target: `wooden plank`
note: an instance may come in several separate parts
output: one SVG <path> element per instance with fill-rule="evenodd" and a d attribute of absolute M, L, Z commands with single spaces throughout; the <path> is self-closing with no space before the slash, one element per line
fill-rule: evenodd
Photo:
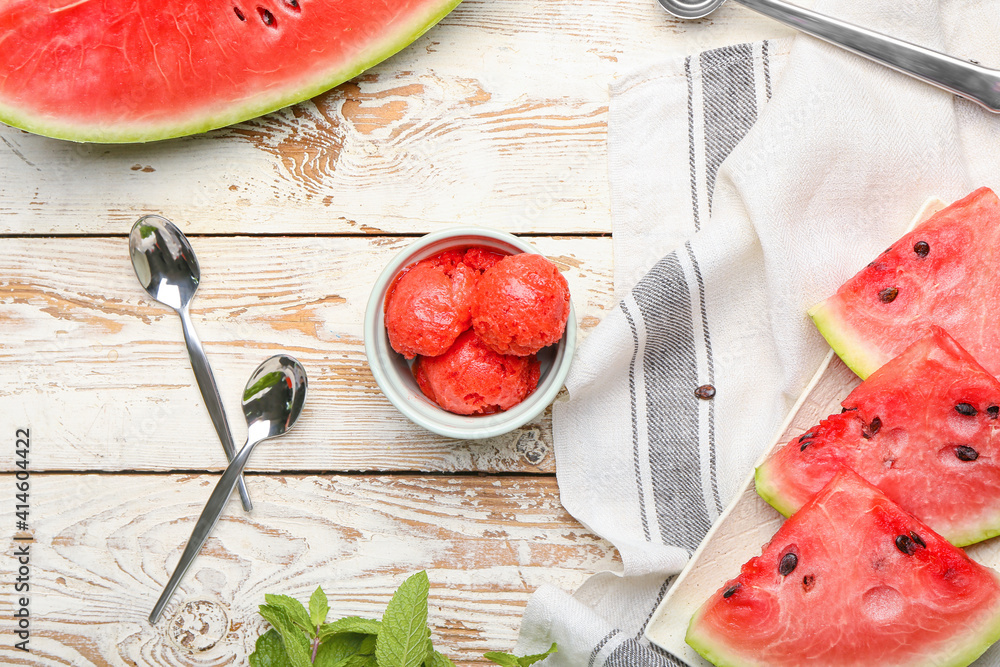
<path fill-rule="evenodd" d="M 611 228 L 606 158 L 608 84 L 628 72 L 670 56 L 785 32 L 781 27 L 731 5 L 704 21 L 683 23 L 669 16 L 653 1 L 566 0 L 485 2 L 468 0 L 441 23 L 401 53 L 357 79 L 315 99 L 250 122 L 193 137 L 144 145 L 84 145 L 51 140 L 0 126 L 0 234 L 121 234 L 142 212 L 162 212 L 194 231 L 208 233 L 314 232 L 346 234 L 424 232 L 449 224 L 480 224 L 507 230 L 552 233 L 609 232 Z"/>
<path fill-rule="evenodd" d="M 431 581 L 430 624 L 436 645 L 460 665 L 486 665 L 482 652 L 512 648 L 527 598 L 543 582 L 573 591 L 593 571 L 618 567 L 613 548 L 575 523 L 560 506 L 555 481 L 552 477 L 252 476 L 255 510 L 246 516 L 234 499 L 155 628 L 145 619 L 173 568 L 216 477 L 205 475 L 31 475 L 31 525 L 35 542 L 30 543 L 30 656 L 12 648 L 14 595 L 10 581 L 0 603 L 0 630 L 7 639 L 0 646 L 0 663 L 7 665 L 241 665 L 265 625 L 256 612 L 266 593 L 284 593 L 305 601 L 319 584 L 330 598 L 330 620 L 349 614 L 379 618 L 395 587 L 408 575 L 425 568 Z M 0 521 L 13 532 L 15 521 L 12 497 L 0 513 Z M 1 485 L 13 495 L 13 474 L 4 474 Z"/>
<path fill-rule="evenodd" d="M 152 301 L 134 278 L 124 238 L 6 238 L 0 262 L 0 326 L 12 334 L 0 341 L 0 400 L 6 428 L 29 427 L 39 444 L 32 465 L 45 470 L 208 470 L 224 467 L 224 459 L 190 368 L 177 315 Z M 252 470 L 297 470 L 552 471 L 551 430 L 547 416 L 507 435 L 480 442 L 460 442 L 436 436 L 410 423 L 389 404 L 373 380 L 363 349 L 362 322 L 372 283 L 390 258 L 413 241 L 407 238 L 205 238 L 192 238 L 202 269 L 202 283 L 192 306 L 192 316 L 215 372 L 236 441 L 243 442 L 246 431 L 238 401 L 247 378 L 258 364 L 273 353 L 287 350 L 306 365 L 311 387 L 303 419 L 289 435 L 261 446 L 251 463 Z M 583 335 L 602 318 L 612 299 L 610 238 L 538 238 L 536 246 L 561 267 L 569 282 Z M 0 467 L 10 471 L 14 463 L 8 457 Z"/>

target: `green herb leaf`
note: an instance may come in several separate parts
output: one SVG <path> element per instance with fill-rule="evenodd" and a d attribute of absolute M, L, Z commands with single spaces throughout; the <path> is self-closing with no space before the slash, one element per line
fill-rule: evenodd
<path fill-rule="evenodd" d="M 378 634 L 375 653 L 379 667 L 420 667 L 427 656 L 427 642 L 430 634 L 427 625 L 429 583 L 426 571 L 421 571 L 407 579 L 394 594 L 387 607 L 382 619 L 382 627 Z"/>
<path fill-rule="evenodd" d="M 315 636 L 316 632 L 315 625 L 311 622 L 309 614 L 301 602 L 289 596 L 283 595 L 265 594 L 266 603 L 270 606 L 283 609 L 292 623 L 309 633 L 310 636 Z"/>
<path fill-rule="evenodd" d="M 557 643 L 553 643 L 549 649 L 545 653 L 519 657 L 507 653 L 495 652 L 487 652 L 484 657 L 503 667 L 527 667 L 546 658 L 552 654 L 558 651 Z"/>
<path fill-rule="evenodd" d="M 374 655 L 368 655 L 362 656 L 358 655 L 349 657 L 338 663 L 333 667 L 380 667 Z"/>
<path fill-rule="evenodd" d="M 366 634 L 371 635 L 377 635 L 381 628 L 381 622 L 376 620 L 366 619 L 358 617 L 347 617 L 336 620 L 332 623 L 320 625 L 318 636 L 322 639 L 326 637 L 345 632 Z"/>
<path fill-rule="evenodd" d="M 329 638 L 319 644 L 314 663 L 314 667 L 333 667 L 347 658 L 357 655 L 369 654 L 373 651 L 362 651 L 367 635 L 352 633 L 340 633 Z M 375 643 L 372 642 L 372 649 Z"/>
<path fill-rule="evenodd" d="M 516 656 L 507 653 L 497 652 L 489 652 L 484 655 L 485 657 L 494 663 L 503 667 L 520 667 Z"/>
<path fill-rule="evenodd" d="M 325 623 L 329 609 L 328 600 L 326 595 L 319 585 L 311 596 L 309 602 L 309 616 L 313 629 Z"/>
<path fill-rule="evenodd" d="M 255 645 L 255 651 L 248 656 L 249 667 L 292 667 L 284 648 L 283 642 L 278 632 L 274 629 L 270 629 L 258 638 Z"/>
<path fill-rule="evenodd" d="M 284 648 L 292 667 L 312 667 L 310 640 L 305 633 L 290 620 L 286 611 L 280 607 L 269 605 L 261 605 L 259 609 L 260 613 L 274 628 L 280 635 L 283 642 Z"/>
<path fill-rule="evenodd" d="M 433 651 L 431 656 L 424 662 L 424 667 L 456 667 L 454 663 L 448 658 L 437 651 Z"/>

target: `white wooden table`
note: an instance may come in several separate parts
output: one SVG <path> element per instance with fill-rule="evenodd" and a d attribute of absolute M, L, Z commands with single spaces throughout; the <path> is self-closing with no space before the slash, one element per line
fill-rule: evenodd
<path fill-rule="evenodd" d="M 615 549 L 574 521 L 559 504 L 549 415 L 509 435 L 479 442 L 450 441 L 416 427 L 396 412 L 375 386 L 362 349 L 361 324 L 370 286 L 389 258 L 419 235 L 455 224 L 479 224 L 528 236 L 568 277 L 584 338 L 613 304 L 611 233 L 606 157 L 607 86 L 618 77 L 649 62 L 729 43 L 787 34 L 784 29 L 734 6 L 693 24 L 670 19 L 652 0 L 466 0 L 444 21 L 397 56 L 325 95 L 259 119 L 195 137 L 134 146 L 75 145 L 0 127 L 0 450 L 0 530 L 8 546 L 0 568 L 0 664 L 23 665 L 241 665 L 265 625 L 255 611 L 269 591 L 305 598 L 319 584 L 330 595 L 331 615 L 379 616 L 395 587 L 410 573 L 427 568 L 431 583 L 430 621 L 437 646 L 461 665 L 486 665 L 482 652 L 512 648 L 527 598 L 543 582 L 572 591 L 591 573 L 617 567 Z M 143 294 L 132 272 L 125 238 L 135 219 L 155 212 L 174 220 L 190 237 L 202 266 L 202 283 L 191 310 L 218 381 L 238 444 L 245 435 L 238 398 L 249 373 L 273 351 L 288 351 L 305 363 L 311 380 L 307 408 L 292 434 L 258 447 L 246 478 L 256 509 L 245 515 L 235 498 L 156 627 L 145 620 L 225 462 L 186 357 L 178 317 Z M 17 531 L 16 429 L 30 430 L 28 531 Z M 12 616 L 22 595 L 30 598 L 30 653 L 19 652 Z M 30 548 L 30 592 L 17 593 L 15 548 Z"/>

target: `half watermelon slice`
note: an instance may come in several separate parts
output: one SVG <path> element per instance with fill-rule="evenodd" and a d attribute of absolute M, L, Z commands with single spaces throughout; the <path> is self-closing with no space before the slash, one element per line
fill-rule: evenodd
<path fill-rule="evenodd" d="M 981 188 L 937 213 L 904 236 L 865 268 L 841 286 L 835 294 L 811 309 L 809 313 L 819 330 L 844 362 L 863 379 L 922 335 L 930 324 L 942 326 L 993 375 L 1000 375 L 1000 327 L 996 326 L 993 312 L 1000 298 L 1000 201 L 992 190 Z"/>
<path fill-rule="evenodd" d="M 833 415 L 777 450 L 756 470 L 756 489 L 761 496 L 786 517 L 799 509 L 832 478 L 843 465 L 849 467 L 958 547 L 1000 535 L 1000 383 L 942 329 L 932 326 L 930 333 L 873 373 L 842 402 L 844 413 Z"/>
<path fill-rule="evenodd" d="M 246 120 L 314 96 L 354 76 L 405 47 L 453 9 L 461 0 L 394 0 L 388 3 L 365 0 L 231 0 L 203 3 L 163 0 L 156 2 L 124 2 L 120 0 L 8 0 L 0 3 L 0 121 L 35 133 L 72 140 L 96 142 L 138 142 L 192 134 Z"/>
<path fill-rule="evenodd" d="M 686 642 L 715 665 L 735 667 L 801 667 L 809 665 L 828 667 L 955 667 L 969 665 L 1000 637 L 1000 577 L 993 571 L 979 565 L 851 471 L 844 469 L 813 499 L 780 527 L 760 555 L 744 564 L 739 575 L 720 587 L 691 618 Z"/>

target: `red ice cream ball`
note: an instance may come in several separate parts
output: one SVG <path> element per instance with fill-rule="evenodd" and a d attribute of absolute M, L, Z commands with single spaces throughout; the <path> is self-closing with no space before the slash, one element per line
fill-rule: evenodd
<path fill-rule="evenodd" d="M 540 374 L 539 361 L 533 356 L 516 356 L 499 354 L 489 349 L 470 328 L 460 336 L 446 353 L 436 357 L 419 356 L 413 365 L 413 372 L 419 387 L 426 396 L 447 411 L 461 415 L 490 414 L 509 409 L 524 400 L 537 386 Z"/>
<path fill-rule="evenodd" d="M 440 355 L 449 349 L 459 335 L 470 326 L 472 301 L 478 273 L 461 262 L 462 253 L 449 251 L 418 263 L 401 273 L 390 288 L 385 304 L 385 322 L 390 344 L 395 351 L 410 359 L 418 355 Z"/>
<path fill-rule="evenodd" d="M 476 332 L 487 346 L 500 354 L 530 355 L 556 342 L 562 337 L 570 310 L 570 298 L 568 284 L 555 265 L 541 255 L 524 253 L 505 257 L 487 270 L 479 280 L 472 305 L 472 324 Z"/>

